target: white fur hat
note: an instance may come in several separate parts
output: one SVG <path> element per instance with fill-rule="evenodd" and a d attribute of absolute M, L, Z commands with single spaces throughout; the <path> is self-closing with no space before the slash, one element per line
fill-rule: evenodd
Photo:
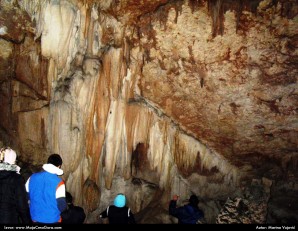
<path fill-rule="evenodd" d="M 4 162 L 11 164 L 15 164 L 16 159 L 16 155 L 17 156 L 15 151 L 9 148 L 7 148 L 4 152 Z"/>

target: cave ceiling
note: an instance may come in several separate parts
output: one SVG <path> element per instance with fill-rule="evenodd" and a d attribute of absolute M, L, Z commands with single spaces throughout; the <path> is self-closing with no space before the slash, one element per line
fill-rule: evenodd
<path fill-rule="evenodd" d="M 223 155 L 233 163 L 240 166 L 247 163 L 258 166 L 260 162 L 280 162 L 284 159 L 297 159 L 298 136 L 297 117 L 297 44 L 297 2 L 293 1 L 258 1 L 188 1 L 188 6 L 193 18 L 188 18 L 185 1 L 119 1 L 113 9 L 116 17 L 122 17 L 126 22 L 135 24 L 143 38 L 131 46 L 142 46 L 144 50 L 144 63 L 139 84 L 141 91 L 141 96 L 149 100 L 180 126 L 184 131 Z M 289 31 L 281 30 L 282 24 L 296 17 L 296 23 Z M 203 12 L 197 11 L 204 6 L 208 5 Z"/>

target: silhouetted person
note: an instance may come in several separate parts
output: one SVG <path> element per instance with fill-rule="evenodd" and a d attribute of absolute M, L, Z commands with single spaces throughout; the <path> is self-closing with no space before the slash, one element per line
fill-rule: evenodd
<path fill-rule="evenodd" d="M 204 213 L 198 207 L 198 205 L 199 201 L 197 196 L 195 195 L 191 195 L 190 199 L 188 204 L 180 207 L 176 207 L 178 196 L 174 195 L 172 200 L 170 201 L 169 208 L 169 214 L 177 218 L 178 218 L 178 224 L 197 224 L 199 220 L 203 218 L 204 217 Z"/>
<path fill-rule="evenodd" d="M 109 224 L 135 224 L 135 221 L 134 216 L 131 211 L 126 205 L 126 199 L 125 195 L 121 194 L 119 194 L 115 197 L 114 201 L 114 205 L 111 205 L 106 208 L 100 215 L 100 218 L 108 218 L 109 220 Z"/>
<path fill-rule="evenodd" d="M 16 154 L 14 150 L 8 148 L 1 151 L 0 168 L 0 224 L 27 224 L 31 223 L 31 221 L 28 203 L 26 190 L 25 189 L 25 183 L 23 179 L 19 173 L 20 167 L 15 164 L 16 158 Z"/>
<path fill-rule="evenodd" d="M 43 171 L 34 174 L 27 180 L 26 185 L 26 189 L 29 194 L 30 206 L 30 212 L 32 221 L 37 223 L 50 224 L 62 222 L 61 221 L 60 213 L 64 211 L 67 207 L 65 196 L 65 185 L 63 180 L 57 176 L 63 175 L 63 171 L 61 168 L 62 162 L 62 158 L 57 154 L 53 154 L 49 156 L 47 164 L 42 165 Z"/>
<path fill-rule="evenodd" d="M 72 195 L 68 192 L 66 192 L 66 199 L 68 207 L 66 210 L 61 213 L 62 221 L 62 223 L 67 224 L 83 224 L 86 217 L 84 210 L 82 207 L 76 206 L 73 205 L 73 199 Z"/>

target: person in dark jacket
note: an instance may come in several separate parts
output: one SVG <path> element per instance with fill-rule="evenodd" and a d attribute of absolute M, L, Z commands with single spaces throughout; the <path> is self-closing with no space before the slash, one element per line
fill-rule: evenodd
<path fill-rule="evenodd" d="M 66 199 L 68 207 L 66 210 L 61 213 L 62 221 L 63 224 L 83 224 L 86 217 L 84 210 L 82 207 L 76 206 L 73 205 L 73 199 L 72 195 L 68 192 L 66 192 Z"/>
<path fill-rule="evenodd" d="M 28 203 L 26 190 L 25 189 L 25 183 L 21 175 L 19 174 L 20 168 L 19 166 L 15 165 L 16 158 L 16 154 L 14 150 L 8 148 L 1 151 L 1 155 L 3 159 L 0 162 L 0 215 L 0 224 L 30 224 L 31 220 Z"/>
<path fill-rule="evenodd" d="M 115 197 L 114 201 L 114 205 L 111 205 L 106 208 L 100 215 L 100 218 L 108 218 L 109 222 L 109 224 L 135 224 L 135 221 L 134 216 L 130 209 L 126 206 L 126 199 L 125 195 L 121 194 L 119 194 Z"/>
<path fill-rule="evenodd" d="M 198 208 L 199 198 L 195 195 L 191 195 L 189 201 L 189 203 L 185 205 L 180 207 L 176 207 L 178 198 L 180 198 L 176 195 L 174 195 L 172 200 L 170 201 L 169 208 L 169 214 L 177 218 L 178 218 L 178 224 L 197 224 L 200 219 L 203 219 L 204 215 L 203 211 Z"/>

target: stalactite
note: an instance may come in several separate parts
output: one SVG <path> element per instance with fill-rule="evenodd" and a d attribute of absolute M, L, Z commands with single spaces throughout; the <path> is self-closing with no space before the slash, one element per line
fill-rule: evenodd
<path fill-rule="evenodd" d="M 295 4 L 298 4 L 296 3 L 298 2 L 294 3 L 296 2 L 295 1 L 289 2 L 290 1 L 286 1 L 282 3 L 282 7 L 281 14 L 282 17 L 286 17 L 292 19 L 297 16 L 297 9 L 295 12 L 294 8 L 295 10 Z"/>
<path fill-rule="evenodd" d="M 166 7 L 167 5 L 167 9 L 165 6 L 160 7 L 156 13 L 157 20 L 159 21 L 160 25 L 161 27 L 162 25 L 165 30 L 167 29 L 166 25 L 168 18 L 169 5 L 167 3 Z"/>
<path fill-rule="evenodd" d="M 177 19 L 182 10 L 183 1 L 176 1 L 171 0 L 166 3 L 168 4 L 163 4 L 157 8 L 154 12 L 155 15 L 154 20 L 160 21 L 159 22 L 161 27 L 163 24 L 163 28 L 166 29 L 166 24 L 168 20 L 168 14 L 171 9 L 174 9 L 176 13 L 175 22 L 176 23 L 177 23 Z M 145 18 L 147 16 L 146 14 Z"/>
<path fill-rule="evenodd" d="M 219 34 L 222 35 L 223 31 L 223 17 L 222 4 L 222 0 L 209 0 L 208 3 L 208 8 L 210 15 L 211 13 L 212 21 L 212 36 L 214 37 Z"/>
<path fill-rule="evenodd" d="M 261 0 L 243 0 L 245 1 L 239 0 L 236 1 L 232 0 L 208 0 L 208 10 L 212 18 L 212 36 L 214 37 L 218 35 L 223 35 L 224 31 L 224 14 L 229 10 L 234 11 L 236 16 L 236 30 L 238 30 L 241 16 L 242 15 L 242 11 L 246 10 L 251 12 L 255 15 L 258 7 Z"/>
<path fill-rule="evenodd" d="M 150 43 L 148 43 L 148 45 L 142 47 L 144 55 L 144 60 L 145 62 L 149 62 L 150 60 L 150 49 L 155 46 L 156 42 L 156 35 L 154 30 L 152 26 L 152 18 L 149 14 L 141 18 L 139 23 L 142 26 L 138 27 L 138 31 L 139 39 L 146 36 Z"/>
<path fill-rule="evenodd" d="M 191 9 L 192 14 L 195 10 L 196 10 L 203 6 L 204 6 L 204 1 L 202 0 L 189 0 L 189 1 L 188 3 Z"/>
<path fill-rule="evenodd" d="M 128 69 L 131 63 L 130 51 L 132 46 L 132 45 L 128 37 L 125 37 L 124 40 L 124 55 L 123 60 L 124 58 L 123 62 L 124 61 L 127 67 Z M 127 73 L 123 74 L 126 75 L 127 75 Z"/>
<path fill-rule="evenodd" d="M 168 20 L 168 16 L 170 9 L 174 9 L 176 13 L 175 22 L 177 22 L 177 19 L 179 14 L 182 10 L 183 1 L 170 1 L 170 2 L 166 4 L 161 6 L 156 10 L 154 14 L 156 16 L 152 17 L 150 12 L 150 14 L 145 14 L 140 16 L 138 23 L 138 30 L 139 38 L 143 37 L 147 37 L 147 38 L 150 42 L 147 46 L 143 46 L 144 52 L 144 61 L 149 62 L 150 60 L 150 50 L 153 48 L 157 49 L 156 48 L 157 43 L 156 36 L 156 32 L 152 25 L 154 21 L 159 21 L 161 27 L 162 24 L 165 31 L 167 27 L 166 24 Z"/>

